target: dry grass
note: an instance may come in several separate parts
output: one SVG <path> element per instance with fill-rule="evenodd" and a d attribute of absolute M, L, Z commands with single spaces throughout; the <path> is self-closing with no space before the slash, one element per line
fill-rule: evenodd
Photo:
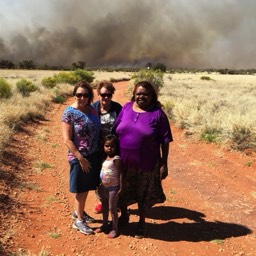
<path fill-rule="evenodd" d="M 173 122 L 179 127 L 186 129 L 188 134 L 204 140 L 210 142 L 222 143 L 230 145 L 236 149 L 242 150 L 249 147 L 256 149 L 256 76 L 250 75 L 224 75 L 214 74 L 198 73 L 196 74 L 165 74 L 164 79 L 164 86 L 161 90 L 160 95 L 160 100 L 165 106 L 165 110 Z M 58 95 L 66 95 L 70 94 L 72 90 L 72 86 L 65 84 L 59 85 L 50 90 L 41 86 L 41 80 L 59 73 L 59 71 L 25 70 L 0 70 L 0 76 L 8 81 L 13 86 L 14 96 L 7 100 L 1 100 L 0 105 L 0 155 L 6 143 L 19 124 L 29 119 L 43 117 L 54 97 Z M 29 97 L 24 98 L 15 91 L 15 84 L 21 77 L 32 81 L 39 86 L 40 90 L 32 93 Z M 128 72 L 93 72 L 95 77 L 95 82 L 104 79 L 115 79 L 130 78 L 132 74 Z M 210 79 L 201 79 L 206 77 Z"/>
<path fill-rule="evenodd" d="M 165 75 L 164 80 L 165 85 L 161 92 L 161 99 L 176 125 L 181 128 L 185 128 L 188 134 L 193 134 L 209 142 L 216 142 L 227 143 L 236 149 L 241 150 L 248 148 L 256 148 L 256 76 L 248 75 L 191 74 L 173 74 L 171 75 Z M 211 80 L 201 80 L 202 76 L 208 76 Z"/>
<path fill-rule="evenodd" d="M 46 77 L 51 77 L 54 75 L 59 73 L 59 71 L 30 70 L 29 70 L 0 70 L 0 77 L 5 79 L 8 83 L 12 85 L 13 89 L 13 96 L 9 99 L 1 99 L 0 106 L 0 158 L 3 150 L 9 139 L 18 127 L 23 123 L 27 121 L 32 119 L 43 118 L 47 110 L 54 98 L 61 96 L 70 95 L 73 87 L 67 84 L 61 84 L 57 86 L 52 89 L 48 89 L 44 88 L 41 84 L 41 80 Z M 23 78 L 32 81 L 39 87 L 38 91 L 34 92 L 28 97 L 22 97 L 20 93 L 17 92 L 16 88 L 16 84 L 18 80 Z M 95 81 L 105 79 L 112 79 L 130 78 L 129 73 L 113 72 L 94 72 L 95 77 Z"/>

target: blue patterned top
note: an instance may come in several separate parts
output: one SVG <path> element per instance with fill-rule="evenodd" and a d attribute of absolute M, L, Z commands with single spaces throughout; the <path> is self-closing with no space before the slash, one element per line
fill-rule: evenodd
<path fill-rule="evenodd" d="M 98 151 L 100 144 L 100 140 L 101 124 L 100 119 L 96 111 L 91 107 L 89 112 L 90 113 L 86 114 L 75 108 L 69 105 L 64 111 L 62 117 L 62 122 L 69 123 L 73 125 L 73 129 L 72 140 L 77 148 L 81 154 L 85 157 Z M 68 161 L 75 159 L 75 158 L 69 150 L 68 155 Z"/>

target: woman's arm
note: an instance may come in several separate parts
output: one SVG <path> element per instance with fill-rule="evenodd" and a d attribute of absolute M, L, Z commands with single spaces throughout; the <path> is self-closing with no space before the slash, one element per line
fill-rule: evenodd
<path fill-rule="evenodd" d="M 84 158 L 78 150 L 77 148 L 71 139 L 73 126 L 70 123 L 62 122 L 62 131 L 63 135 L 64 143 L 68 148 L 73 155 L 77 158 L 80 163 L 81 167 L 82 167 L 83 171 L 88 172 L 90 167 L 90 163 Z"/>
<path fill-rule="evenodd" d="M 161 156 L 162 154 L 160 165 L 160 177 L 161 179 L 165 179 L 168 175 L 168 163 L 169 147 L 169 143 L 162 143 L 161 146 Z"/>
<path fill-rule="evenodd" d="M 123 192 L 125 180 L 125 176 L 123 164 L 122 165 L 122 160 L 120 159 L 116 159 L 115 158 L 114 163 L 119 173 L 120 181 L 120 188 L 118 192 L 118 196 L 119 195 Z"/>

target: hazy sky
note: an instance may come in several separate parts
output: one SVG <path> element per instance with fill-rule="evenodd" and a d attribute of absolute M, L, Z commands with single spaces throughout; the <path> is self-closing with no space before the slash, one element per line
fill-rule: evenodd
<path fill-rule="evenodd" d="M 221 68 L 256 68 L 256 0 L 250 0 L 116 0 L 0 0 L 0 59 L 6 59 L 11 60 L 15 63 L 26 59 L 31 60 L 38 64 L 59 65 L 70 65 L 74 62 L 85 61 L 89 66 L 96 65 L 144 65 L 149 62 L 155 63 L 159 62 L 164 64 L 168 67 Z"/>

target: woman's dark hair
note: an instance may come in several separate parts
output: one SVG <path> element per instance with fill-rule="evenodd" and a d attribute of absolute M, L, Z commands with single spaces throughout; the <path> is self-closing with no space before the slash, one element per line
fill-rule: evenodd
<path fill-rule="evenodd" d="M 115 91 L 116 90 L 112 83 L 112 82 L 105 80 L 100 81 L 97 85 L 97 93 L 100 94 L 101 87 L 102 89 L 103 87 L 110 91 L 113 95 Z"/>
<path fill-rule="evenodd" d="M 73 90 L 73 95 L 74 97 L 76 93 L 78 88 L 80 88 L 87 89 L 89 94 L 88 104 L 89 106 L 92 102 L 94 97 L 93 90 L 89 83 L 85 81 L 81 81 L 77 83 L 76 83 Z"/>
<path fill-rule="evenodd" d="M 118 154 L 119 156 L 120 151 L 119 144 L 119 140 L 117 136 L 113 134 L 108 134 L 110 135 L 106 135 L 103 139 L 103 147 L 107 141 L 113 141 L 115 143 L 116 147 L 116 154 Z"/>
<path fill-rule="evenodd" d="M 152 84 L 148 81 L 140 81 L 136 83 L 133 90 L 133 94 L 131 100 L 131 101 L 135 101 L 135 95 L 138 87 L 140 87 L 140 86 L 146 89 L 152 96 L 152 103 L 157 106 L 162 107 L 162 105 L 158 100 L 158 96 L 156 90 Z"/>

